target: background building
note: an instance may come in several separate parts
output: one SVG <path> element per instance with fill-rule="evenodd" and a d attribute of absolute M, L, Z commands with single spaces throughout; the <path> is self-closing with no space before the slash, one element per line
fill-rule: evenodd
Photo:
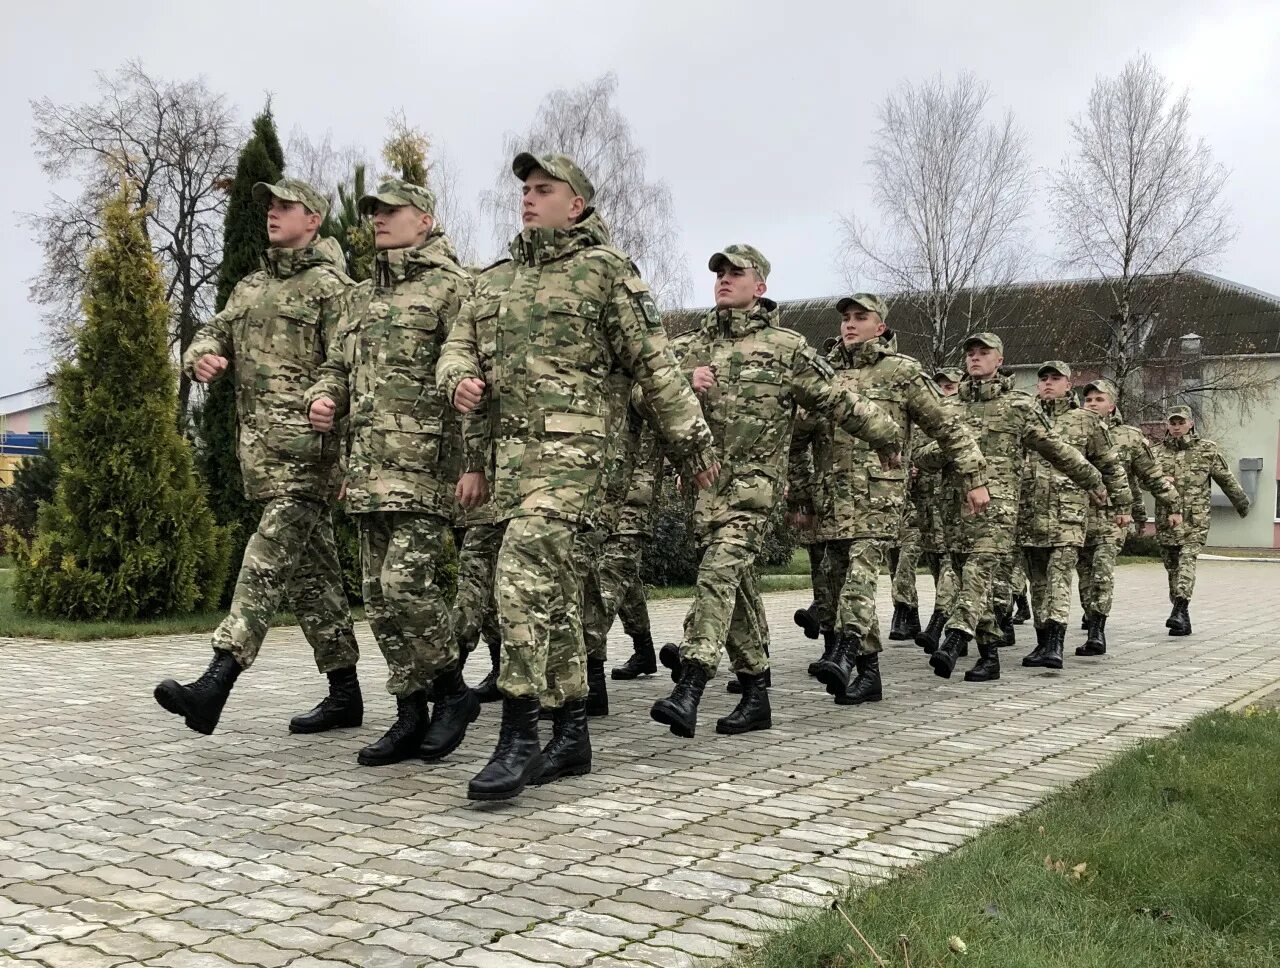
<path fill-rule="evenodd" d="M 25 456 L 32 454 L 48 442 L 47 418 L 52 405 L 51 388 L 46 384 L 41 386 L 6 395 L 0 397 L 0 486 L 7 486 L 12 480 L 12 472 Z"/>

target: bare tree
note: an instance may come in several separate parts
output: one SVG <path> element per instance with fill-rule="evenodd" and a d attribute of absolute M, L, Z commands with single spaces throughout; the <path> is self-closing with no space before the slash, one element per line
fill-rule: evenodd
<path fill-rule="evenodd" d="M 46 328 L 54 355 L 64 355 L 71 350 L 70 336 L 78 324 L 87 250 L 99 234 L 99 213 L 108 198 L 118 192 L 121 177 L 135 184 L 141 206 L 146 210 L 145 233 L 161 266 L 170 313 L 170 337 L 180 353 L 212 310 L 221 250 L 221 227 L 240 134 L 232 107 L 200 79 L 180 83 L 152 77 L 136 59 L 111 74 L 98 74 L 99 99 L 91 103 L 62 106 L 45 97 L 32 102 L 35 152 L 45 173 L 54 179 L 76 178 L 81 187 L 74 199 L 56 195 L 43 212 L 24 216 L 43 249 L 43 269 L 31 284 L 32 299 L 45 307 Z M 184 376 L 180 385 L 180 413 L 184 412 L 191 387 Z"/>
<path fill-rule="evenodd" d="M 930 325 L 931 366 L 945 363 L 971 329 L 987 326 L 1001 290 L 1020 275 L 1027 263 L 1025 223 L 1033 187 L 1025 136 L 1009 113 L 996 120 L 988 121 L 990 89 L 968 73 L 948 84 L 940 75 L 921 84 L 905 83 L 886 98 L 879 110 L 879 127 L 868 163 L 872 173 L 874 205 L 879 214 L 879 232 L 874 232 L 854 213 L 840 217 L 839 262 L 851 290 L 867 288 L 866 281 L 896 292 L 895 301 L 911 303 Z"/>
<path fill-rule="evenodd" d="M 317 141 L 296 125 L 291 131 L 285 149 L 288 176 L 304 180 L 334 202 L 339 185 L 348 185 L 357 166 L 369 168 L 370 154 L 358 145 L 350 144 L 339 146 L 334 144 L 332 130 L 327 130 Z"/>
<path fill-rule="evenodd" d="M 614 102 L 618 84 L 616 75 L 609 73 L 579 88 L 552 90 L 543 100 L 528 131 L 504 136 L 504 160 L 491 190 L 481 193 L 481 209 L 493 224 L 495 246 L 500 252 L 519 229 L 520 198 L 510 168 L 510 160 L 521 151 L 566 153 L 582 167 L 596 188 L 595 205 L 612 234 L 612 243 L 636 260 L 660 304 L 669 308 L 684 303 L 692 289 L 674 212 L 670 187 L 664 182 L 647 179 L 645 151 L 634 142 L 629 123 Z"/>

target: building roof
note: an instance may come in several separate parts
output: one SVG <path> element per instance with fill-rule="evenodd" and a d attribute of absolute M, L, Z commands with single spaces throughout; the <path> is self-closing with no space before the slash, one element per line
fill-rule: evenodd
<path fill-rule="evenodd" d="M 1042 281 L 1016 284 L 999 291 L 977 289 L 959 304 L 983 304 L 988 311 L 980 323 L 971 324 L 962 313 L 947 341 L 953 347 L 974 328 L 989 329 L 1004 338 L 1006 365 L 1031 366 L 1056 357 L 1079 365 L 1102 361 L 1106 327 L 1101 321 L 1115 312 L 1108 279 Z M 1167 276 L 1150 276 L 1144 289 L 1153 306 L 1144 357 L 1152 360 L 1178 357 L 1182 338 L 1193 333 L 1202 337 L 1201 352 L 1206 356 L 1280 354 L 1280 298 L 1206 273 L 1188 272 L 1175 279 Z M 839 318 L 834 306 L 841 296 L 779 302 L 783 325 L 801 332 L 815 348 L 838 334 Z M 927 361 L 932 356 L 929 321 L 907 294 L 888 296 L 890 326 L 897 335 L 900 351 Z M 675 310 L 666 314 L 668 330 L 674 335 L 691 329 L 708 309 Z M 950 359 L 940 362 L 957 362 L 958 351 Z"/>
<path fill-rule="evenodd" d="M 8 415 L 22 412 L 53 403 L 53 399 L 51 386 L 47 383 L 36 387 L 0 396 L 0 415 Z"/>

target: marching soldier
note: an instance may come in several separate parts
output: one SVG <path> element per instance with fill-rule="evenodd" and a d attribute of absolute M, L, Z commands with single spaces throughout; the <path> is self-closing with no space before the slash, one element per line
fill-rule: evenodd
<path fill-rule="evenodd" d="M 945 627 L 946 617 L 956 590 L 956 578 L 946 548 L 946 531 L 943 521 L 942 488 L 942 472 L 924 470 L 913 464 L 908 495 L 921 537 L 921 557 L 934 580 L 934 608 L 928 623 L 914 638 L 916 643 L 929 655 L 936 650 Z M 958 393 L 963 374 L 962 369 L 944 368 L 934 373 L 933 378 L 944 398 L 954 397 Z M 914 586 L 914 572 L 910 578 Z"/>
<path fill-rule="evenodd" d="M 633 653 L 625 662 L 611 671 L 613 680 L 631 680 L 656 673 L 657 665 L 647 606 L 645 587 L 641 577 L 641 560 L 644 546 L 652 539 L 655 498 L 660 479 L 662 457 L 655 435 L 646 425 L 631 428 L 637 435 L 629 488 L 620 514 L 615 538 L 606 544 L 600 562 L 601 593 L 607 609 L 614 611 L 622 622 L 624 632 L 632 641 Z M 640 416 L 633 411 L 633 419 Z"/>

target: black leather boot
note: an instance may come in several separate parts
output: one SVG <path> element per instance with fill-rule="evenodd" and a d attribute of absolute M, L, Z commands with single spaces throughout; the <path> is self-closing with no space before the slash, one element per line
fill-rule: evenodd
<path fill-rule="evenodd" d="M 543 768 L 543 759 L 538 730 L 539 705 L 537 697 L 502 697 L 502 718 L 497 745 L 488 763 L 468 784 L 467 799 L 486 801 L 506 800 L 516 797 Z"/>
<path fill-rule="evenodd" d="M 201 734 L 208 735 L 214 732 L 227 698 L 242 669 L 231 654 L 224 650 L 215 650 L 213 658 L 206 670 L 191 683 L 183 685 L 172 679 L 166 679 L 154 688 L 154 698 L 164 709 L 183 718 L 187 727 Z"/>
<path fill-rule="evenodd" d="M 810 639 L 817 639 L 820 631 L 818 613 L 818 604 L 815 599 L 810 605 L 803 609 L 796 610 L 794 614 L 794 621 L 803 631 L 806 637 Z"/>
<path fill-rule="evenodd" d="M 1016 633 L 1011 612 L 1003 608 L 997 608 L 995 612 L 995 622 L 1002 635 L 1000 647 L 1012 647 L 1016 642 Z"/>
<path fill-rule="evenodd" d="M 356 761 L 363 766 L 384 765 L 399 762 L 416 755 L 429 722 L 426 693 L 424 689 L 396 697 L 397 719 L 380 739 L 360 749 Z"/>
<path fill-rule="evenodd" d="M 840 633 L 837 645 L 830 658 L 819 662 L 815 677 L 826 687 L 828 693 L 834 696 L 840 695 L 847 691 L 861 639 L 856 631 L 848 630 Z"/>
<path fill-rule="evenodd" d="M 1044 626 L 1044 645 L 1037 656 L 1035 652 L 1023 659 L 1023 665 L 1028 666 L 1052 669 L 1061 669 L 1063 665 L 1063 651 L 1066 633 L 1066 624 L 1054 621 L 1047 621 Z"/>
<path fill-rule="evenodd" d="M 915 637 L 916 644 L 922 648 L 927 654 L 933 654 L 938 647 L 946 624 L 946 615 L 942 611 L 935 609 L 932 614 L 928 623 L 924 630 Z"/>
<path fill-rule="evenodd" d="M 1086 611 L 1082 614 L 1080 629 L 1086 631 L 1088 631 L 1090 623 L 1090 613 Z"/>
<path fill-rule="evenodd" d="M 352 666 L 328 672 L 329 694 L 309 712 L 292 717 L 289 726 L 290 733 L 316 733 L 338 728 L 361 727 L 363 719 L 363 703 L 356 668 Z"/>
<path fill-rule="evenodd" d="M 1023 624 L 1032 617 L 1028 597 L 1026 594 L 1020 594 L 1014 597 L 1014 602 L 1016 607 L 1012 620 L 1014 624 Z"/>
<path fill-rule="evenodd" d="M 726 684 L 726 692 L 733 694 L 742 694 L 744 689 L 744 684 L 737 675 Z M 767 689 L 771 687 L 771 669 L 767 669 L 763 674 L 765 678 L 764 685 Z"/>
<path fill-rule="evenodd" d="M 604 669 L 605 659 L 587 659 L 587 674 L 588 694 L 586 702 L 587 716 L 607 716 L 609 712 L 607 681 Z"/>
<path fill-rule="evenodd" d="M 857 674 L 845 692 L 836 696 L 834 702 L 840 705 L 854 705 L 870 702 L 876 702 L 882 699 L 881 679 L 878 664 L 878 654 L 858 655 L 855 659 Z"/>
<path fill-rule="evenodd" d="M 611 672 L 611 677 L 615 680 L 633 680 L 641 676 L 648 676 L 656 673 L 657 664 L 651 633 L 645 632 L 633 637 L 633 654 L 620 666 L 614 668 Z"/>
<path fill-rule="evenodd" d="M 679 647 L 676 643 L 668 642 L 659 650 L 658 657 L 662 665 L 669 670 L 672 682 L 678 682 L 681 676 L 682 664 Z"/>
<path fill-rule="evenodd" d="M 962 655 L 966 654 L 971 636 L 962 630 L 951 629 L 946 632 L 944 639 L 935 652 L 930 655 L 930 664 L 937 676 L 948 679 L 951 677 L 956 662 Z"/>
<path fill-rule="evenodd" d="M 501 643 L 487 643 L 491 661 L 491 669 L 472 690 L 480 703 L 486 703 L 498 701 L 502 698 L 497 686 L 500 669 L 501 653 Z"/>
<path fill-rule="evenodd" d="M 901 641 L 906 639 L 907 637 L 903 630 L 903 625 L 904 615 L 907 607 L 904 604 L 895 602 L 893 614 L 888 635 L 888 639 L 894 641 Z"/>
<path fill-rule="evenodd" d="M 996 645 L 988 644 L 978 644 L 978 650 L 980 657 L 976 665 L 965 673 L 964 680 L 968 682 L 982 682 L 998 680 L 1000 676 L 999 649 Z"/>
<path fill-rule="evenodd" d="M 1090 614 L 1090 621 L 1086 643 L 1075 650 L 1076 656 L 1098 656 L 1106 653 L 1106 646 L 1105 627 L 1107 616 L 1098 614 Z"/>
<path fill-rule="evenodd" d="M 915 636 L 921 632 L 921 625 L 918 606 L 910 605 L 903 605 L 904 611 L 902 622 L 903 640 L 914 640 Z"/>
<path fill-rule="evenodd" d="M 708 672 L 696 662 L 681 662 L 680 677 L 670 696 L 655 702 L 651 709 L 651 718 L 658 722 L 668 725 L 673 734 L 689 739 L 695 735 L 698 707 L 708 679 Z"/>
<path fill-rule="evenodd" d="M 1187 636 L 1191 634 L 1192 630 L 1189 612 L 1189 601 L 1183 597 L 1175 600 L 1175 610 L 1176 622 L 1169 630 L 1169 636 Z"/>
<path fill-rule="evenodd" d="M 816 678 L 819 665 L 823 662 L 830 660 L 838 644 L 838 636 L 834 629 L 824 629 L 820 630 L 824 643 L 824 648 L 820 657 L 809 665 L 807 671 L 810 676 Z"/>
<path fill-rule="evenodd" d="M 588 727 L 588 700 L 580 699 L 567 702 L 553 714 L 553 736 L 542 752 L 543 765 L 537 775 L 530 781 L 532 785 L 543 785 L 565 777 L 590 774 L 592 753 Z"/>
<path fill-rule="evenodd" d="M 718 720 L 716 726 L 717 733 L 726 734 L 738 734 L 751 731 L 768 729 L 772 726 L 770 705 L 768 693 L 768 670 L 759 674 L 754 675 L 739 673 L 737 677 L 741 685 L 742 697 L 733 711 L 729 715 Z"/>
<path fill-rule="evenodd" d="M 481 704 L 474 691 L 468 688 L 463 680 L 459 662 L 437 675 L 434 686 L 435 700 L 429 725 L 422 738 L 419 753 L 424 760 L 431 761 L 439 760 L 455 750 L 463 741 L 469 724 L 478 717 Z"/>
<path fill-rule="evenodd" d="M 1027 655 L 1023 657 L 1022 664 L 1025 667 L 1039 667 L 1047 646 L 1048 630 L 1047 625 L 1043 627 L 1036 627 L 1037 646 Z"/>
<path fill-rule="evenodd" d="M 1169 629 L 1173 629 L 1179 626 L 1181 621 L 1180 612 L 1180 599 L 1175 599 L 1172 604 L 1170 615 L 1166 620 L 1165 627 Z"/>

